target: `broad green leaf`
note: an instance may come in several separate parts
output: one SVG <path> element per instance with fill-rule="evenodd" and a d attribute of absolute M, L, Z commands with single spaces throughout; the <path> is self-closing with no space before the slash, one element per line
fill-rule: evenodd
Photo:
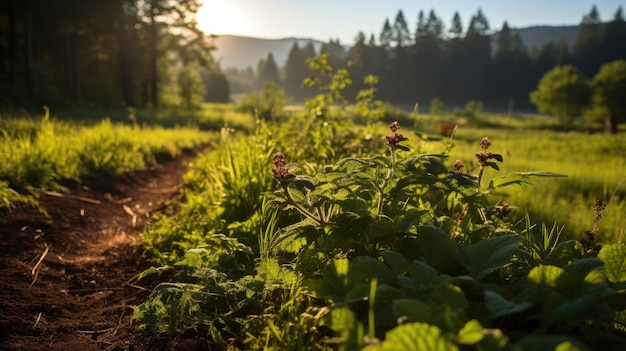
<path fill-rule="evenodd" d="M 604 272 L 609 282 L 613 283 L 617 283 L 626 281 L 626 245 L 618 244 L 604 245 L 598 254 L 598 257 L 605 263 Z"/>
<path fill-rule="evenodd" d="M 506 299 L 500 295 L 498 293 L 486 290 L 484 291 L 485 301 L 485 307 L 489 310 L 490 314 L 490 318 L 494 319 L 499 317 L 516 313 L 527 309 L 532 306 L 532 303 L 528 301 L 523 301 L 518 303 L 510 301 Z"/>
<path fill-rule="evenodd" d="M 590 349 L 574 338 L 562 335 L 530 335 L 525 337 L 518 343 L 522 348 L 523 350 L 544 351 L 589 351 Z"/>
<path fill-rule="evenodd" d="M 567 298 L 559 296 L 554 298 L 547 306 L 549 310 L 549 318 L 553 321 L 566 320 L 570 318 L 588 316 L 593 309 L 593 313 L 600 312 L 603 306 L 599 303 L 605 296 L 610 294 L 611 292 L 610 288 L 605 284 L 585 284 L 581 283 L 582 287 L 578 289 L 579 292 L 571 298 Z"/>
<path fill-rule="evenodd" d="M 355 314 L 347 307 L 342 307 L 330 310 L 332 311 L 325 316 L 322 321 L 322 325 L 326 325 L 335 331 L 349 330 L 354 328 L 357 320 Z"/>
<path fill-rule="evenodd" d="M 367 160 L 356 158 L 346 158 L 342 160 L 340 160 L 336 165 L 347 172 L 350 172 L 358 170 L 366 166 L 372 166 L 375 164 L 372 162 Z"/>
<path fill-rule="evenodd" d="M 534 268 L 529 272 L 528 277 L 529 282 L 533 283 L 540 286 L 548 287 L 553 291 L 565 296 L 571 296 L 576 294 L 581 287 L 582 283 L 576 279 L 564 269 L 560 267 L 545 265 L 541 265 Z"/>
<path fill-rule="evenodd" d="M 335 260 L 324 269 L 322 280 L 316 279 L 307 281 L 305 285 L 316 295 L 321 298 L 328 299 L 337 302 L 349 303 L 363 300 L 368 296 L 370 283 L 371 278 L 376 277 L 381 285 L 385 284 L 390 285 L 395 282 L 395 276 L 385 264 L 370 257 L 362 257 L 356 257 L 352 262 L 345 259 L 339 259 Z"/>
<path fill-rule="evenodd" d="M 386 284 L 393 285 L 396 281 L 396 275 L 383 263 L 371 257 L 363 256 L 358 256 L 351 261 L 350 270 L 351 278 L 358 282 L 369 282 L 370 279 L 376 277 L 379 285 Z"/>
<path fill-rule="evenodd" d="M 584 280 L 591 271 L 597 270 L 603 266 L 603 262 L 599 259 L 595 257 L 590 258 L 586 258 L 577 260 L 571 263 L 564 267 L 566 271 L 577 279 Z"/>
<path fill-rule="evenodd" d="M 534 172 L 513 172 L 509 174 L 503 176 L 499 176 L 492 179 L 489 184 L 489 190 L 498 190 L 505 187 L 512 187 L 516 189 L 521 189 L 522 185 L 529 185 L 534 184 L 535 181 L 542 179 L 548 178 L 563 177 L 567 177 L 567 175 L 560 174 L 549 172 L 536 171 Z"/>
<path fill-rule="evenodd" d="M 580 348 L 575 345 L 570 341 L 566 341 L 561 343 L 556 346 L 555 351 L 582 351 L 584 350 Z"/>
<path fill-rule="evenodd" d="M 500 236 L 495 238 L 482 240 L 474 244 L 458 246 L 456 251 L 455 256 L 463 265 L 469 274 L 479 281 L 493 271 L 508 263 L 517 251 L 518 243 L 523 240 L 521 236 L 514 234 Z"/>
<path fill-rule="evenodd" d="M 306 203 L 306 197 L 301 191 L 296 188 L 292 188 L 294 187 L 290 188 L 289 189 L 289 193 L 292 199 L 297 203 L 302 204 Z"/>
<path fill-rule="evenodd" d="M 280 266 L 278 260 L 273 258 L 263 260 L 257 267 L 257 272 L 260 278 L 264 281 L 266 285 L 270 284 L 279 283 L 285 285 L 293 283 L 297 278 L 296 274 L 293 270 Z"/>
<path fill-rule="evenodd" d="M 161 273 L 172 269 L 172 267 L 171 266 L 167 266 L 155 267 L 153 266 L 143 271 L 138 275 L 137 280 L 140 280 L 145 277 L 149 275 L 156 274 L 161 274 Z"/>
<path fill-rule="evenodd" d="M 316 188 L 312 191 L 311 192 L 310 196 L 315 196 L 323 194 L 329 192 L 334 192 L 336 188 L 337 190 L 337 185 L 333 183 L 321 183 L 323 184 L 318 184 Z"/>
<path fill-rule="evenodd" d="M 443 283 L 445 284 L 438 284 L 433 291 L 429 303 L 440 305 L 448 305 L 454 309 L 463 309 L 468 308 L 469 304 L 464 294 L 462 289 L 458 286 L 451 284 Z"/>
<path fill-rule="evenodd" d="M 605 284 L 590 284 L 585 281 L 585 276 L 572 274 L 563 268 L 554 266 L 545 266 L 541 265 L 532 269 L 528 276 L 528 281 L 536 286 L 535 296 L 535 300 L 542 303 L 544 307 L 542 322 L 547 325 L 561 322 L 573 318 L 584 318 L 590 314 L 591 309 L 594 309 L 593 313 L 601 312 L 601 306 L 597 304 L 610 292 L 610 288 Z"/>
<path fill-rule="evenodd" d="M 333 199 L 337 201 L 344 201 L 348 199 L 353 193 L 347 189 L 345 188 L 339 188 L 333 195 Z"/>
<path fill-rule="evenodd" d="M 409 266 L 409 262 L 400 254 L 394 251 L 384 251 L 380 253 L 380 255 L 384 261 L 390 268 L 394 274 L 398 275 L 402 275 L 407 271 Z"/>
<path fill-rule="evenodd" d="M 419 247 L 419 253 L 424 259 L 424 261 L 439 272 L 448 272 L 454 269 L 457 263 L 452 256 L 452 252 L 455 245 L 449 234 L 434 226 L 425 225 L 417 228 L 418 237 L 417 240 Z"/>
<path fill-rule="evenodd" d="M 426 263 L 421 261 L 413 261 L 408 268 L 409 273 L 411 277 L 417 281 L 422 284 L 428 284 L 438 275 L 436 270 L 432 267 Z"/>
<path fill-rule="evenodd" d="M 338 179 L 345 177 L 345 173 L 335 172 L 331 172 L 327 173 L 321 173 L 316 175 L 316 177 L 319 182 L 323 182 L 328 183 L 333 182 Z"/>
<path fill-rule="evenodd" d="M 457 351 L 459 348 L 443 336 L 439 328 L 425 323 L 408 323 L 397 327 L 387 332 L 381 349 L 385 351 L 414 350 L 443 351 Z"/>
<path fill-rule="evenodd" d="M 457 338 L 457 343 L 467 345 L 472 345 L 477 343 L 481 341 L 485 335 L 483 326 L 476 320 L 474 319 L 467 322 L 463 328 L 459 332 Z"/>
<path fill-rule="evenodd" d="M 392 309 L 395 316 L 397 320 L 402 320 L 406 319 L 407 322 L 432 322 L 432 314 L 433 310 L 431 305 L 415 299 L 397 299 L 392 302 Z"/>
<path fill-rule="evenodd" d="M 412 210 L 406 211 L 401 220 L 396 226 L 395 231 L 403 233 L 408 232 L 411 227 L 420 220 L 423 215 L 430 212 L 427 210 L 416 210 Z"/>

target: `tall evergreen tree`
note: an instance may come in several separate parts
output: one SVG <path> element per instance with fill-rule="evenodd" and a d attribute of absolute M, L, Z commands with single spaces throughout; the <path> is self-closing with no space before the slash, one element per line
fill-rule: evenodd
<path fill-rule="evenodd" d="M 429 13 L 428 19 L 426 22 L 426 32 L 435 37 L 439 39 L 443 39 L 442 37 L 444 30 L 444 25 L 442 20 L 437 16 L 435 12 L 431 9 Z"/>
<path fill-rule="evenodd" d="M 416 26 L 415 37 L 417 38 L 423 36 L 426 32 L 426 21 L 425 16 L 423 10 L 419 10 L 418 17 Z"/>
<path fill-rule="evenodd" d="M 333 67 L 337 67 L 345 65 L 346 52 L 344 47 L 340 43 L 339 39 L 333 40 L 332 39 L 328 42 L 323 44 L 320 49 L 320 53 L 329 53 L 328 60 L 329 64 Z"/>
<path fill-rule="evenodd" d="M 420 100 L 425 103 L 436 97 L 441 93 L 442 81 L 441 76 L 443 65 L 443 25 L 441 19 L 438 18 L 434 10 L 430 10 L 428 18 L 424 20 L 423 11 L 418 16 L 418 25 L 421 21 L 421 28 L 416 33 L 415 44 L 413 48 L 414 55 L 412 68 L 414 76 L 414 89 Z"/>
<path fill-rule="evenodd" d="M 455 12 L 452 19 L 451 26 L 448 32 L 449 32 L 451 38 L 459 38 L 462 36 L 463 32 L 463 27 L 462 23 L 461 18 L 458 12 Z"/>
<path fill-rule="evenodd" d="M 317 54 L 316 50 L 313 44 L 314 43 L 310 41 L 303 47 L 302 48 L 302 55 L 305 60 L 309 58 L 315 57 Z"/>
<path fill-rule="evenodd" d="M 405 18 L 402 10 L 399 10 L 395 18 L 393 27 L 392 32 L 392 42 L 398 47 L 403 47 L 409 45 L 411 40 L 411 35 Z"/>
<path fill-rule="evenodd" d="M 380 45 L 385 47 L 390 46 L 393 40 L 393 31 L 389 21 L 389 19 L 386 19 L 384 23 L 383 28 L 380 34 L 379 39 Z"/>
<path fill-rule="evenodd" d="M 261 60 L 258 65 L 258 82 L 259 86 L 263 86 L 266 82 L 273 82 L 277 84 L 280 83 L 280 79 L 279 70 L 273 55 L 274 54 L 270 52 L 265 60 Z"/>
<path fill-rule="evenodd" d="M 493 98 L 500 100 L 509 102 L 509 109 L 512 113 L 513 103 L 515 99 L 526 99 L 528 91 L 532 90 L 536 80 L 530 78 L 529 72 L 531 68 L 531 62 L 526 49 L 517 31 L 511 30 L 506 20 L 497 36 L 493 67 L 494 76 L 493 85 Z"/>
<path fill-rule="evenodd" d="M 304 56 L 302 51 L 299 46 L 298 42 L 294 41 L 287 58 L 284 69 L 284 85 L 285 89 L 288 94 L 297 98 L 302 98 L 303 96 L 302 82 L 306 78 L 308 74 L 305 62 L 306 58 Z"/>
<path fill-rule="evenodd" d="M 597 71 L 602 63 L 602 58 L 597 55 L 601 49 L 601 45 L 603 34 L 603 26 L 596 6 L 594 4 L 589 13 L 583 16 L 578 34 L 573 47 L 573 52 L 575 59 L 575 64 L 580 71 L 589 76 L 594 75 Z"/>
<path fill-rule="evenodd" d="M 465 36 L 463 39 L 463 70 L 465 74 L 459 78 L 462 87 L 468 92 L 472 92 L 476 95 L 470 98 L 485 99 L 489 97 L 489 88 L 492 84 L 493 73 L 490 69 L 491 63 L 491 40 L 489 34 L 489 24 L 487 19 L 480 8 L 476 14 L 472 17 Z"/>
<path fill-rule="evenodd" d="M 602 49 L 601 54 L 604 58 L 605 63 L 620 59 L 622 60 L 626 60 L 626 41 L 626 23 L 625 21 L 622 7 L 620 6 L 616 11 L 612 20 L 605 25 L 605 30 L 602 38 L 601 45 Z"/>

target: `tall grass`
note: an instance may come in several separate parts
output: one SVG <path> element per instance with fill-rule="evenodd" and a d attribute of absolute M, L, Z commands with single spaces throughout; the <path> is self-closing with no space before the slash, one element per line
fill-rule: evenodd
<path fill-rule="evenodd" d="M 0 146 L 0 185 L 3 193 L 10 194 L 36 189 L 57 189 L 64 181 L 73 180 L 78 181 L 82 177 L 95 175 L 116 176 L 130 171 L 143 169 L 155 161 L 158 155 L 176 156 L 183 150 L 207 143 L 216 137 L 195 128 L 183 128 L 143 127 L 112 123 L 108 118 L 93 126 L 82 126 L 52 120 L 47 110 L 45 116 L 40 121 L 28 123 L 21 120 L 8 120 L 5 127 L 1 130 Z M 0 207 L 12 207 L 13 200 L 4 197 Z"/>
<path fill-rule="evenodd" d="M 621 135 L 588 134 L 575 132 L 561 132 L 515 129 L 493 129 L 459 128 L 454 140 L 455 146 L 450 153 L 450 162 L 460 158 L 470 169 L 475 162 L 473 155 L 479 148 L 478 144 L 483 136 L 488 136 L 493 143 L 493 150 L 504 155 L 504 161 L 500 166 L 501 172 L 491 172 L 491 176 L 517 171 L 541 170 L 564 174 L 569 177 L 550 180 L 536 185 L 529 191 L 525 189 L 521 191 L 499 194 L 498 198 L 529 212 L 535 221 L 549 225 L 555 222 L 565 226 L 564 234 L 571 237 L 579 238 L 593 226 L 594 213 L 592 209 L 595 199 L 602 199 L 607 206 L 602 214 L 602 219 L 599 224 L 599 234 L 602 241 L 617 242 L 626 230 L 626 139 Z"/>

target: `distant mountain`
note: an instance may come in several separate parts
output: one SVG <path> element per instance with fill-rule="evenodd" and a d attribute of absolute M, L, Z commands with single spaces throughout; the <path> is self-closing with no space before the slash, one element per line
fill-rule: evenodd
<path fill-rule="evenodd" d="M 273 53 L 275 61 L 279 67 L 284 66 L 288 56 L 289 51 L 296 40 L 301 48 L 311 42 L 312 42 L 317 52 L 324 43 L 313 39 L 297 38 L 267 39 L 237 36 L 231 35 L 221 35 L 215 40 L 216 50 L 213 55 L 220 63 L 222 69 L 233 68 L 245 69 L 249 67 L 256 69 L 259 60 L 267 58 L 268 53 Z M 529 50 L 542 45 L 551 41 L 559 42 L 561 38 L 565 38 L 571 48 L 578 33 L 579 25 L 573 25 L 571 26 L 536 26 L 521 28 L 512 28 L 519 32 L 521 38 Z M 494 33 L 493 38 L 497 37 L 498 33 Z"/>
<path fill-rule="evenodd" d="M 558 42 L 563 38 L 565 39 L 571 48 L 579 31 L 579 25 L 563 26 L 545 26 L 536 26 L 514 29 L 513 30 L 518 32 L 522 40 L 528 49 L 537 48 L 551 41 Z M 492 36 L 497 37 L 498 33 L 496 33 Z"/>
<path fill-rule="evenodd" d="M 251 67 L 256 70 L 259 60 L 266 59 L 269 53 L 272 53 L 277 64 L 280 67 L 284 66 L 291 48 L 296 40 L 301 48 L 312 42 L 317 52 L 323 44 L 320 40 L 296 38 L 272 39 L 266 39 L 247 37 L 228 35 L 220 35 L 214 42 L 217 48 L 214 54 L 214 58 L 220 62 L 222 69 L 233 68 L 245 69 Z"/>

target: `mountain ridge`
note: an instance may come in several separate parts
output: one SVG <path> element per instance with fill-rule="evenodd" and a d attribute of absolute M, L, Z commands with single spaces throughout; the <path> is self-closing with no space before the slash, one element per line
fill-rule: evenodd
<path fill-rule="evenodd" d="M 311 42 L 314 46 L 317 53 L 325 42 L 315 39 L 290 37 L 274 39 L 233 35 L 219 35 L 214 41 L 216 47 L 214 57 L 222 69 L 236 68 L 243 69 L 250 67 L 254 70 L 261 59 L 266 59 L 271 52 L 278 66 L 283 67 L 286 61 L 290 50 L 296 41 L 301 48 Z M 510 28 L 514 31 L 518 32 L 522 40 L 528 49 L 538 48 L 551 41 L 557 42 L 564 38 L 571 49 L 579 30 L 579 25 L 536 25 L 520 28 Z M 499 31 L 491 34 L 493 41 L 497 36 Z"/>

